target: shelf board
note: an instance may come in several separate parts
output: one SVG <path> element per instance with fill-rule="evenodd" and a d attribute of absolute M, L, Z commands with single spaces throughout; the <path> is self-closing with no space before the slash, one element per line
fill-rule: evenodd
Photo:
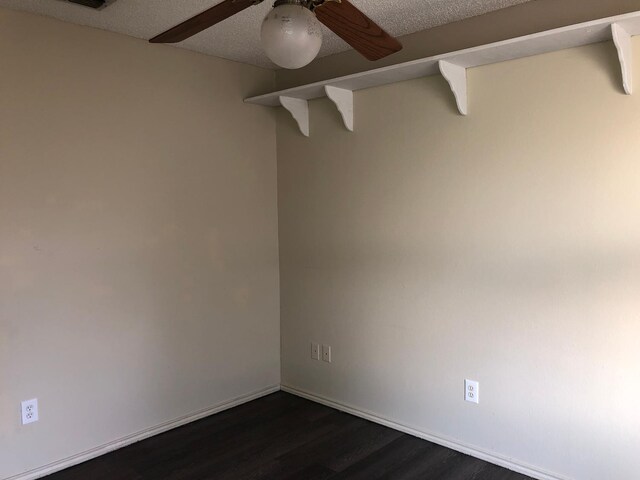
<path fill-rule="evenodd" d="M 631 13 L 560 28 L 494 43 L 384 67 L 247 98 L 244 102 L 268 106 L 281 106 L 283 98 L 310 100 L 327 96 L 327 87 L 349 91 L 354 91 L 440 74 L 442 68 L 446 68 L 461 113 L 466 114 L 466 87 L 462 88 L 460 81 L 464 77 L 457 73 L 455 81 L 451 81 L 451 72 L 455 72 L 455 67 L 470 68 L 522 58 L 616 39 L 625 83 L 625 91 L 630 94 L 631 88 L 629 82 L 631 77 L 630 38 L 640 34 L 640 11 Z M 345 125 L 353 129 L 353 119 L 345 119 Z"/>

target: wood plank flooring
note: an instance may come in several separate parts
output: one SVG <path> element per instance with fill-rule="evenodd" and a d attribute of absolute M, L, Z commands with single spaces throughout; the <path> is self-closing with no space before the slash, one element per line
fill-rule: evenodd
<path fill-rule="evenodd" d="M 428 480 L 527 480 L 527 477 L 431 443 L 283 392 L 273 394 L 154 437 L 47 477 L 47 480 L 324 480 L 373 480 L 378 479 L 401 480 L 415 479 Z"/>

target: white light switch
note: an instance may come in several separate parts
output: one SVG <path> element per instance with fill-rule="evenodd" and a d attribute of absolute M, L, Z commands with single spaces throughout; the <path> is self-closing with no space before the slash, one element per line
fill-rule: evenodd
<path fill-rule="evenodd" d="M 466 401 L 478 404 L 479 402 L 479 382 L 465 379 L 465 399 Z"/>
<path fill-rule="evenodd" d="M 312 342 L 311 345 L 311 358 L 315 360 L 320 360 L 320 346 L 317 342 Z"/>
<path fill-rule="evenodd" d="M 331 363 L 331 346 L 326 345 L 322 345 L 322 357 L 323 361 L 330 363 Z"/>

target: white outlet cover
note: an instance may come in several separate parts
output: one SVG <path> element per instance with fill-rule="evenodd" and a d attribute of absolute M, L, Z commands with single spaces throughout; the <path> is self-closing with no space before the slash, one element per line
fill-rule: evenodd
<path fill-rule="evenodd" d="M 320 346 L 319 344 L 315 342 L 311 342 L 311 358 L 315 360 L 320 360 Z"/>
<path fill-rule="evenodd" d="M 328 363 L 331 363 L 331 346 L 326 345 L 322 345 L 322 360 Z"/>
<path fill-rule="evenodd" d="M 479 382 L 471 380 L 465 379 L 465 401 L 478 404 L 479 402 Z"/>
<path fill-rule="evenodd" d="M 21 402 L 22 420 L 22 424 L 24 425 L 36 422 L 39 420 L 38 407 L 38 399 L 32 399 Z"/>

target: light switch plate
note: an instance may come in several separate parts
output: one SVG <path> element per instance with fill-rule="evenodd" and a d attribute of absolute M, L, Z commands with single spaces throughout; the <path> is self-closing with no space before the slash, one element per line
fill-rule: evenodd
<path fill-rule="evenodd" d="M 322 345 L 322 360 L 328 363 L 331 363 L 331 346 L 326 345 Z"/>
<path fill-rule="evenodd" d="M 465 379 L 465 399 L 466 401 L 478 404 L 479 402 L 479 382 L 471 380 Z"/>
<path fill-rule="evenodd" d="M 319 344 L 315 342 L 311 342 L 311 358 L 315 360 L 320 360 L 320 346 Z"/>

